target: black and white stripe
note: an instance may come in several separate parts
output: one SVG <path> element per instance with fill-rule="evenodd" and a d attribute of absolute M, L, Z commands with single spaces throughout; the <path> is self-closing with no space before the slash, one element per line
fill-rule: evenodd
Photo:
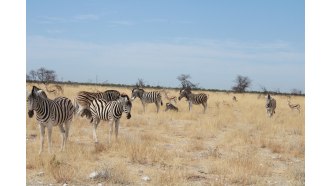
<path fill-rule="evenodd" d="M 34 86 L 33 86 L 32 90 L 27 100 L 28 104 L 28 114 L 30 118 L 32 118 L 35 110 L 36 114 L 36 118 L 39 124 L 41 136 L 41 144 L 39 154 L 43 151 L 43 145 L 45 132 L 45 128 L 47 127 L 48 133 L 48 149 L 51 154 L 52 141 L 51 143 L 52 127 L 55 126 L 59 126 L 62 135 L 62 139 L 61 150 L 64 150 L 66 142 L 68 137 L 70 125 L 75 111 L 74 107 L 70 99 L 63 97 L 59 97 L 53 100 L 47 98 L 47 96 L 44 91 Z"/>
<path fill-rule="evenodd" d="M 105 121 L 109 121 L 110 126 L 109 141 L 110 141 L 113 129 L 113 124 L 115 121 L 115 128 L 116 140 L 118 135 L 119 122 L 123 112 L 127 113 L 127 119 L 131 118 L 131 113 L 132 104 L 127 95 L 121 95 L 120 98 L 115 101 L 111 101 L 109 102 L 103 99 L 94 99 L 91 104 L 90 106 L 90 110 L 92 119 L 91 121 L 93 124 L 93 138 L 96 143 L 98 142 L 97 138 L 96 131 L 98 125 L 101 120 Z"/>
<path fill-rule="evenodd" d="M 196 94 L 190 93 L 192 92 L 188 89 L 181 89 L 180 92 L 179 98 L 177 99 L 181 100 L 184 96 L 186 98 L 189 104 L 189 111 L 191 110 L 192 104 L 199 105 L 197 104 L 202 104 L 202 105 L 204 108 L 204 113 L 205 113 L 207 108 L 207 104 L 208 96 L 204 93 Z"/>
<path fill-rule="evenodd" d="M 139 97 L 142 103 L 144 111 L 145 111 L 145 105 L 151 103 L 155 103 L 157 108 L 157 114 L 159 111 L 159 106 L 164 104 L 162 103 L 161 93 L 157 91 L 147 92 L 146 92 L 142 89 L 138 88 L 134 88 L 132 91 L 132 95 L 131 100 L 133 100 L 137 97 Z"/>
<path fill-rule="evenodd" d="M 269 117 L 270 117 L 274 116 L 272 115 L 275 114 L 276 104 L 276 100 L 273 98 L 268 94 L 266 97 L 266 103 L 265 108 L 266 106 L 266 111 Z"/>
<path fill-rule="evenodd" d="M 104 92 L 94 93 L 95 92 L 80 91 L 75 99 L 75 107 L 77 107 L 77 114 L 83 117 L 84 116 L 86 115 L 89 119 L 91 117 L 89 114 L 89 107 L 93 100 L 98 99 L 103 99 L 107 101 L 108 102 L 117 100 L 120 96 L 120 92 L 116 90 L 108 90 Z"/>

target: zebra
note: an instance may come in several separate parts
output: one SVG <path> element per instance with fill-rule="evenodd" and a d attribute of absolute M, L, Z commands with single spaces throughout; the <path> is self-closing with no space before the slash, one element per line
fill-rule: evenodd
<path fill-rule="evenodd" d="M 149 92 L 145 92 L 143 89 L 137 88 L 133 88 L 132 90 L 132 94 L 131 98 L 132 102 L 136 97 L 139 97 L 142 103 L 144 112 L 145 112 L 145 105 L 149 103 L 155 103 L 157 108 L 157 114 L 159 111 L 159 103 L 162 107 L 163 104 L 162 99 L 160 92 L 156 91 Z"/>
<path fill-rule="evenodd" d="M 91 118 L 90 111 L 89 113 L 89 109 L 91 102 L 95 99 L 103 99 L 107 101 L 112 101 L 117 100 L 120 96 L 120 92 L 116 90 L 107 90 L 104 92 L 99 92 L 97 93 L 84 91 L 80 91 L 75 99 L 75 103 L 74 103 L 77 110 L 76 114 L 82 116 L 80 117 L 84 117 L 86 115 L 87 118 Z"/>
<path fill-rule="evenodd" d="M 93 125 L 93 138 L 96 144 L 97 143 L 98 143 L 96 132 L 97 127 L 101 120 L 105 121 L 109 121 L 110 127 L 109 137 L 109 141 L 110 143 L 112 132 L 113 134 L 113 124 L 115 121 L 115 130 L 116 140 L 118 135 L 119 122 L 123 112 L 127 113 L 127 119 L 131 119 L 131 112 L 132 104 L 128 96 L 123 94 L 121 94 L 119 99 L 115 100 L 117 101 L 112 101 L 108 102 L 107 100 L 101 99 L 95 99 L 91 102 L 90 109 L 92 119 L 91 122 Z"/>
<path fill-rule="evenodd" d="M 232 98 L 233 102 L 237 102 L 238 101 L 236 97 L 237 96 L 233 96 Z"/>
<path fill-rule="evenodd" d="M 208 97 L 205 93 L 195 94 L 191 93 L 190 89 L 182 89 L 180 90 L 179 101 L 184 97 L 186 97 L 186 98 L 189 103 L 189 111 L 191 111 L 192 104 L 197 104 L 195 105 L 202 104 L 204 108 L 204 114 L 206 111 L 207 107 L 207 103 Z"/>
<path fill-rule="evenodd" d="M 40 149 L 39 154 L 41 154 L 43 150 L 45 130 L 47 126 L 48 134 L 48 150 L 51 154 L 52 147 L 52 143 L 51 139 L 53 126 L 59 126 L 60 131 L 62 135 L 61 152 L 65 149 L 66 142 L 69 134 L 70 125 L 75 111 L 75 109 L 70 99 L 64 97 L 60 97 L 53 99 L 55 100 L 48 99 L 45 95 L 47 96 L 44 91 L 34 86 L 33 86 L 32 90 L 28 97 L 27 101 L 28 105 L 28 114 L 30 118 L 32 118 L 35 110 L 36 114 L 36 118 L 39 124 L 40 132 L 41 136 L 40 141 Z"/>
<path fill-rule="evenodd" d="M 166 107 L 165 111 L 169 110 L 173 110 L 177 112 L 178 112 L 178 108 L 171 103 L 166 103 Z"/>
<path fill-rule="evenodd" d="M 299 111 L 300 114 L 300 104 L 291 104 L 290 100 L 287 100 L 288 104 L 288 105 L 291 109 L 291 110 L 295 109 Z"/>
<path fill-rule="evenodd" d="M 266 106 L 266 111 L 269 117 L 272 117 L 273 114 L 275 114 L 276 104 L 276 100 L 273 98 L 268 94 L 266 97 L 266 103 L 265 108 Z"/>

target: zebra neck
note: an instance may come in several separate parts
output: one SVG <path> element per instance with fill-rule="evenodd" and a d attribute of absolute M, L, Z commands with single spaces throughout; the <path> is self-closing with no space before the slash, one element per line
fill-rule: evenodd
<path fill-rule="evenodd" d="M 37 121 L 38 120 L 47 121 L 49 119 L 50 115 L 50 112 L 51 108 L 50 110 L 51 105 L 50 107 L 50 102 L 46 100 L 40 100 L 40 101 L 35 110 L 36 112 Z"/>

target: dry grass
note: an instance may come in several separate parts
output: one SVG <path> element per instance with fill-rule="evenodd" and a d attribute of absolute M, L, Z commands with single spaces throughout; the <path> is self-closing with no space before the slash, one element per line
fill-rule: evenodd
<path fill-rule="evenodd" d="M 74 118 L 71 128 L 66 151 L 60 152 L 61 137 L 57 126 L 53 131 L 53 147 L 54 155 L 50 155 L 46 150 L 40 157 L 38 153 L 40 136 L 38 127 L 35 118 L 27 118 L 26 135 L 27 140 L 26 159 L 27 185 L 58 184 L 68 183 L 74 185 L 94 185 L 98 183 L 124 185 L 137 185 L 141 184 L 162 185 L 303 185 L 305 181 L 305 130 L 304 97 L 292 97 L 292 102 L 301 104 L 301 113 L 291 111 L 287 104 L 287 96 L 274 96 L 277 101 L 276 115 L 268 119 L 264 106 L 265 101 L 263 97 L 259 99 L 257 94 L 234 94 L 206 92 L 209 96 L 208 109 L 204 115 L 202 106 L 193 105 L 191 113 L 188 109 L 188 103 L 182 99 L 177 105 L 179 112 L 164 112 L 164 105 L 157 115 L 155 104 L 149 104 L 146 108 L 146 113 L 143 112 L 142 104 L 138 99 L 133 102 L 132 117 L 129 121 L 123 116 L 120 122 L 118 140 L 112 139 L 110 144 L 108 143 L 109 125 L 105 122 L 101 122 L 97 130 L 99 144 L 94 145 L 92 137 L 92 126 L 86 118 Z M 109 89 L 116 89 L 131 96 L 131 90 L 127 88 L 120 88 L 74 85 L 63 85 L 63 95 L 73 100 L 78 91 L 103 91 Z M 92 180 L 88 178 L 89 174 L 96 170 L 107 172 L 107 178 Z M 150 177 L 151 181 L 144 181 L 140 178 L 146 175 Z M 169 94 L 178 96 L 178 92 L 170 90 Z M 237 97 L 238 102 L 232 102 L 233 95 Z M 27 88 L 31 90 L 33 84 L 28 84 Z M 36 85 L 44 90 L 44 85 Z M 45 140 L 45 149 L 49 146 Z M 54 98 L 55 94 L 48 97 Z"/>

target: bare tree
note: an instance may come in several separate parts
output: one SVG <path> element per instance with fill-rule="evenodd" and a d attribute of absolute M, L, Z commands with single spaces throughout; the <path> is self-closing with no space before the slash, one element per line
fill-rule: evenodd
<path fill-rule="evenodd" d="M 238 75 L 235 80 L 236 85 L 232 87 L 232 90 L 236 92 L 245 92 L 246 88 L 247 88 L 251 85 L 251 81 L 248 77 L 244 76 Z"/>
<path fill-rule="evenodd" d="M 176 78 L 180 81 L 182 88 L 196 88 L 198 87 L 198 83 L 193 83 L 187 79 L 190 79 L 190 75 L 188 74 L 182 74 Z"/>
<path fill-rule="evenodd" d="M 302 94 L 302 91 L 297 89 L 292 89 L 291 92 L 291 94 L 295 94 L 298 95 Z"/>
<path fill-rule="evenodd" d="M 136 83 L 136 87 L 142 88 L 145 87 L 145 82 L 142 78 L 138 78 L 138 81 Z"/>
<path fill-rule="evenodd" d="M 42 67 L 40 68 L 36 71 L 36 75 L 39 80 L 45 84 L 51 82 L 55 81 L 57 77 L 57 76 L 54 70 L 49 70 Z"/>

